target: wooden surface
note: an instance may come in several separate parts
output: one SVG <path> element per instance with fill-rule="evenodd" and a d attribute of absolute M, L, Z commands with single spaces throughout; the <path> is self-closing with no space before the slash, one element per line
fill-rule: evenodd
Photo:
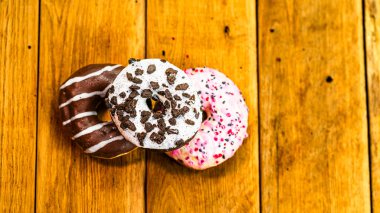
<path fill-rule="evenodd" d="M 0 132 L 0 212 L 32 212 L 34 208 L 35 170 L 36 148 L 36 109 L 38 46 L 38 1 L 32 0 L 27 0 L 22 3 L 18 1 L 0 1 L 0 121 L 2 122 Z"/>
<path fill-rule="evenodd" d="M 147 54 L 149 58 L 163 57 L 182 68 L 210 66 L 221 70 L 235 82 L 239 85 L 246 85 L 241 88 L 247 103 L 250 107 L 249 130 L 250 136 L 235 157 L 218 167 L 201 172 L 185 168 L 160 153 L 148 152 L 147 183 L 147 212 L 229 212 L 257 212 L 259 208 L 259 194 L 257 102 L 256 37 L 255 14 L 255 2 L 234 0 L 222 3 L 218 0 L 210 0 L 201 5 L 196 1 L 181 0 L 173 1 L 149 0 L 147 13 L 148 17 L 147 36 Z M 165 57 L 161 54 L 165 50 Z"/>
<path fill-rule="evenodd" d="M 380 55 L 380 10 L 380 0 L 367 0 L 365 3 L 365 32 L 366 50 L 367 73 L 369 105 L 370 137 L 371 160 L 372 164 L 371 171 L 372 176 L 371 180 L 372 186 L 372 201 L 374 212 L 376 213 L 380 212 L 380 136 L 380 65 L 379 61 Z"/>
<path fill-rule="evenodd" d="M 0 1 L 0 119 L 2 123 L 0 131 L 0 212 L 248 212 L 380 212 L 380 65 L 379 0 L 349 0 L 345 1 L 311 0 L 250 0 L 171 1 L 155 0 L 79 1 L 27 0 L 22 3 L 12 0 Z M 233 158 L 220 166 L 206 171 L 194 171 L 181 167 L 162 153 L 139 150 L 121 158 L 109 161 L 87 157 L 62 133 L 57 104 L 59 85 L 76 69 L 90 63 L 126 63 L 130 58 L 159 57 L 169 60 L 181 68 L 208 66 L 219 69 L 229 76 L 241 89 L 250 109 L 249 137 Z"/>
<path fill-rule="evenodd" d="M 299 1 L 259 1 L 259 14 L 260 114 L 261 158 L 262 208 L 264 212 L 302 212 L 306 209 L 322 212 L 370 212 L 370 194 L 365 79 L 363 45 L 362 10 L 360 1 L 347 1 L 346 5 L 341 2 L 328 0 L 312 1 L 297 0 Z"/>
<path fill-rule="evenodd" d="M 106 0 L 93 2 L 81 1 L 54 1 L 42 0 L 41 8 L 39 96 L 38 103 L 38 127 L 37 180 L 36 202 L 37 212 L 98 212 L 106 210 L 110 212 L 144 212 L 145 207 L 144 198 L 145 163 L 145 153 L 141 149 L 125 157 L 109 161 L 94 159 L 84 155 L 77 145 L 71 144 L 70 139 L 61 131 L 61 122 L 58 117 L 58 93 L 60 84 L 74 71 L 87 64 L 94 63 L 126 63 L 130 57 L 144 57 L 145 37 L 144 2 L 126 1 L 111 2 Z"/>

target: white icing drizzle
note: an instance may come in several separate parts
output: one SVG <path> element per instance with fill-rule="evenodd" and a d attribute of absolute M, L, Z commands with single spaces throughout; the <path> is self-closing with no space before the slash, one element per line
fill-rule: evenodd
<path fill-rule="evenodd" d="M 67 120 L 62 123 L 63 125 L 64 126 L 70 123 L 71 121 L 81 118 L 94 115 L 97 115 L 97 112 L 95 111 L 88 111 L 90 112 L 86 112 L 80 113 L 74 116 Z"/>
<path fill-rule="evenodd" d="M 94 125 L 83 130 L 72 137 L 72 140 L 76 140 L 75 139 L 87 134 L 91 133 L 102 128 L 103 126 L 108 125 L 114 122 L 104 122 L 106 123 L 102 123 Z"/>
<path fill-rule="evenodd" d="M 110 83 L 103 91 L 96 91 L 89 93 L 82 93 L 78 95 L 77 95 L 65 102 L 60 105 L 59 108 L 62 108 L 68 105 L 72 102 L 80 100 L 91 97 L 98 95 L 101 95 L 99 96 L 104 97 L 106 94 L 111 85 Z"/>
<path fill-rule="evenodd" d="M 104 72 L 112 71 L 113 70 L 121 66 L 122 65 L 116 65 L 112 66 L 107 66 L 103 68 L 98 71 L 91 73 L 87 75 L 78 77 L 73 77 L 75 78 L 70 79 L 59 88 L 62 89 L 68 86 L 69 86 L 74 83 L 79 82 L 84 80 L 95 76 L 100 75 Z"/>
<path fill-rule="evenodd" d="M 88 153 L 93 153 L 97 151 L 105 146 L 110 143 L 116 141 L 124 139 L 124 137 L 122 136 L 117 136 L 101 142 L 95 145 L 90 147 L 83 152 Z"/>

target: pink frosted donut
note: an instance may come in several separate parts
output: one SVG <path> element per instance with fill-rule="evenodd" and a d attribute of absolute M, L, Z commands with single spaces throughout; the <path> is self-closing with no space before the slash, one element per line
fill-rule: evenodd
<path fill-rule="evenodd" d="M 195 87 L 198 88 L 204 114 L 204 119 L 199 130 L 193 139 L 186 145 L 180 148 L 166 153 L 171 157 L 186 166 L 197 170 L 201 170 L 216 166 L 222 163 L 233 156 L 242 143 L 244 139 L 248 136 L 247 132 L 248 118 L 248 109 L 240 91 L 236 85 L 227 77 L 222 73 L 216 70 L 209 68 L 193 68 L 185 71 L 192 81 Z"/>

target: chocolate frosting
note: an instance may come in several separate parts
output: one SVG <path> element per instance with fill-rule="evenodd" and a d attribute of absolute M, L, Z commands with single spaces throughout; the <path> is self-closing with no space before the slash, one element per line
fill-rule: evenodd
<path fill-rule="evenodd" d="M 103 122 L 97 116 L 100 104 L 104 102 L 104 98 L 108 91 L 109 86 L 124 67 L 119 65 L 111 64 L 93 64 L 84 67 L 75 72 L 67 81 L 62 84 L 60 91 L 59 99 L 61 118 L 64 126 L 71 136 L 73 141 L 77 143 L 86 153 L 92 156 L 102 158 L 114 158 L 127 153 L 136 148 L 132 143 L 124 139 L 113 122 Z"/>

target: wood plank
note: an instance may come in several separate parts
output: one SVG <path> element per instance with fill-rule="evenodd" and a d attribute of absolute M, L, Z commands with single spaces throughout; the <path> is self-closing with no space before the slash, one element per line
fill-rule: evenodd
<path fill-rule="evenodd" d="M 79 148 L 71 143 L 69 137 L 62 132 L 61 122 L 58 118 L 58 92 L 60 84 L 74 71 L 82 66 L 92 63 L 116 63 L 127 64 L 130 57 L 144 57 L 145 39 L 145 2 L 132 0 L 128 1 L 120 0 L 111 2 L 106 0 L 94 1 L 64 1 L 42 0 L 41 11 L 41 41 L 39 107 L 38 154 L 37 205 L 37 212 L 145 212 L 144 196 L 145 166 L 145 155 L 143 151 L 138 150 L 126 156 L 113 160 L 101 160 L 85 156 Z"/>
<path fill-rule="evenodd" d="M 147 188 L 147 212 L 259 212 L 258 140 L 257 110 L 256 41 L 255 1 L 241 1 L 237 0 L 229 1 L 210 0 L 202 3 L 187 0 L 173 1 L 148 0 L 147 47 L 148 57 L 160 57 L 168 60 L 181 68 L 199 67 L 206 66 L 219 69 L 229 76 L 240 88 L 250 108 L 249 129 L 249 137 L 234 158 L 217 167 L 204 171 L 193 171 L 179 165 L 164 154 L 152 152 L 148 153 Z"/>
<path fill-rule="evenodd" d="M 380 143 L 379 145 L 380 137 L 380 64 L 379 60 L 380 56 L 380 44 L 379 40 L 380 36 L 380 32 L 378 28 L 380 25 L 380 15 L 379 11 L 380 4 L 380 0 L 365 0 L 365 20 L 366 50 L 367 72 L 368 92 L 369 102 L 370 130 L 371 157 L 372 191 L 372 204 L 373 212 L 376 213 L 380 212 Z"/>
<path fill-rule="evenodd" d="M 37 87 L 37 65 L 38 43 L 38 1 L 34 0 L 19 1 L 8 0 L 4 1 L 0 1 L 0 106 L 0 119 L 2 123 L 0 129 L 0 212 L 32 212 L 34 209 L 34 195 L 36 135 L 36 115 L 37 101 L 36 97 Z"/>
<path fill-rule="evenodd" d="M 360 0 L 337 1 L 323 0 L 289 0 L 281 1 L 274 0 L 270 1 L 259 1 L 259 82 L 261 154 L 262 212 L 370 212 L 370 195 L 366 106 L 365 80 L 362 21 L 362 6 Z"/>

